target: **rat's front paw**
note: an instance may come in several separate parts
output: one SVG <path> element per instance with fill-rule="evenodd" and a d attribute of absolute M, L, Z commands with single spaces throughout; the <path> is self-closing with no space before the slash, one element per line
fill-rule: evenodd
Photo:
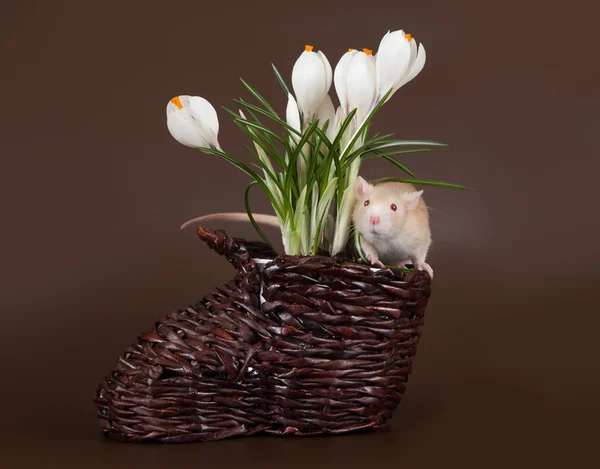
<path fill-rule="evenodd" d="M 428 273 L 431 278 L 433 279 L 433 271 L 429 264 L 424 262 L 414 266 L 419 270 L 423 270 Z"/>
<path fill-rule="evenodd" d="M 375 254 L 368 253 L 366 256 L 367 260 L 373 265 L 377 265 L 383 268 L 385 266 L 384 265 L 379 259 L 377 255 Z"/>

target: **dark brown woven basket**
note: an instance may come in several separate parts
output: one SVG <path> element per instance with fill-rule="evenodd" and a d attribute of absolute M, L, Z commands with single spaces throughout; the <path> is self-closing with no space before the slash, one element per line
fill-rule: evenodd
<path fill-rule="evenodd" d="M 344 262 L 328 257 L 307 257 L 275 256 L 266 245 L 228 237 L 224 232 L 198 229 L 198 235 L 216 252 L 225 256 L 239 270 L 235 278 L 194 305 L 171 313 L 154 323 L 149 331 L 137 338 L 118 360 L 115 368 L 98 386 L 95 398 L 103 434 L 114 439 L 131 442 L 153 441 L 167 443 L 216 440 L 239 435 L 251 435 L 261 432 L 278 435 L 297 435 L 336 434 L 365 429 L 379 429 L 386 426 L 404 393 L 421 332 L 425 308 L 430 294 L 430 278 L 426 273 L 417 271 L 406 274 L 391 269 L 375 270 L 354 262 Z M 253 257 L 275 257 L 259 271 Z"/>

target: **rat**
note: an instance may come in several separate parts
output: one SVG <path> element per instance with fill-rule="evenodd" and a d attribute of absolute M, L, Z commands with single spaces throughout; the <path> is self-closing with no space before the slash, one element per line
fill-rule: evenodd
<path fill-rule="evenodd" d="M 383 260 L 388 264 L 403 267 L 411 263 L 419 270 L 425 270 L 433 279 L 433 270 L 425 261 L 431 242 L 428 209 L 422 197 L 423 190 L 417 191 L 413 184 L 390 182 L 374 185 L 359 176 L 354 187 L 354 192 L 357 199 L 352 216 L 354 226 L 361 236 L 361 245 L 369 262 L 384 267 Z M 184 229 L 195 224 L 213 221 L 233 221 L 250 222 L 248 214 L 243 212 L 210 213 L 187 221 L 180 228 Z M 277 216 L 265 214 L 252 214 L 257 223 L 280 228 Z"/>
<path fill-rule="evenodd" d="M 433 279 L 433 270 L 425 261 L 431 242 L 428 209 L 422 197 L 423 191 L 417 191 L 413 185 L 408 183 L 388 182 L 374 185 L 359 176 L 354 187 L 354 192 L 357 199 L 353 213 L 353 225 L 361 236 L 361 246 L 369 262 L 383 267 L 383 263 L 403 267 L 412 263 L 416 269 L 426 271 Z"/>

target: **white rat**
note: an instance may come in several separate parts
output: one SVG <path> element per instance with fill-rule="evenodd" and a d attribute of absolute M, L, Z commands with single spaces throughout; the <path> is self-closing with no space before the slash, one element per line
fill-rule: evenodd
<path fill-rule="evenodd" d="M 417 191 L 412 184 L 393 182 L 372 185 L 359 176 L 354 188 L 357 201 L 354 208 L 353 221 L 355 228 L 361 236 L 361 245 L 367 258 L 371 263 L 383 266 L 383 262 L 400 267 L 411 263 L 419 270 L 425 270 L 433 279 L 433 270 L 425 261 L 431 242 L 428 209 L 422 197 L 423 190 Z"/>
<path fill-rule="evenodd" d="M 432 278 L 434 273 L 425 260 L 431 241 L 427 206 L 421 196 L 424 191 L 417 191 L 413 185 L 404 183 L 384 183 L 374 186 L 359 176 L 355 185 L 354 191 L 357 198 L 353 214 L 354 227 L 361 234 L 361 245 L 369 261 L 373 264 L 383 266 L 383 262 L 401 267 L 411 263 L 418 269 L 427 271 Z M 209 214 L 186 221 L 180 228 L 184 229 L 192 225 L 215 221 L 249 221 L 248 213 L 238 212 Z M 264 214 L 253 214 L 255 222 L 279 228 L 280 226 L 277 216 Z"/>

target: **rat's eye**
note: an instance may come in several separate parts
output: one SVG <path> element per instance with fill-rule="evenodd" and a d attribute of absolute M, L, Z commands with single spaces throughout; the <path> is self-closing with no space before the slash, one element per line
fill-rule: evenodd
<path fill-rule="evenodd" d="M 397 208 L 396 204 L 391 204 L 390 208 L 394 211 L 398 210 L 397 209 Z"/>
<path fill-rule="evenodd" d="M 369 200 L 365 200 L 364 205 L 365 207 L 369 205 L 370 201 Z"/>

